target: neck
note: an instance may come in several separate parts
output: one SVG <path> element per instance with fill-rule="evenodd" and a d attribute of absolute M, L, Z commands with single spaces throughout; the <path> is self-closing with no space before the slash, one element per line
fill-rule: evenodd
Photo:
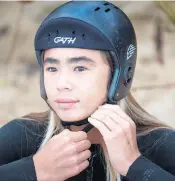
<path fill-rule="evenodd" d="M 102 147 L 105 157 L 107 156 L 108 157 L 106 145 L 103 139 L 103 137 L 100 132 L 99 132 L 97 128 L 95 128 L 95 127 L 91 129 L 87 134 L 88 137 L 87 138 L 91 143 L 92 144 L 98 144 Z M 71 131 L 80 131 L 84 129 L 87 125 L 86 123 L 86 125 L 78 126 L 72 126 L 70 127 Z"/>
<path fill-rule="evenodd" d="M 103 140 L 101 133 L 95 128 L 95 127 L 91 129 L 87 134 L 88 138 L 87 138 L 91 143 L 92 144 L 98 144 L 102 145 L 104 141 Z M 86 124 L 87 125 L 77 126 L 72 126 L 70 127 L 71 131 L 80 131 L 84 129 L 82 128 L 84 128 L 88 125 Z"/>

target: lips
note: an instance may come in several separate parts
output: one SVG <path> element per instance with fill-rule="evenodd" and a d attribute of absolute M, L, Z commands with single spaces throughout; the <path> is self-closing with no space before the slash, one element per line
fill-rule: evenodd
<path fill-rule="evenodd" d="M 59 98 L 55 100 L 55 102 L 60 103 L 74 103 L 78 102 L 78 100 L 67 98 Z"/>
<path fill-rule="evenodd" d="M 80 102 L 78 100 L 67 98 L 58 98 L 60 99 L 56 99 L 55 102 L 58 104 L 59 108 L 63 109 L 64 110 L 72 109 L 77 102 Z"/>

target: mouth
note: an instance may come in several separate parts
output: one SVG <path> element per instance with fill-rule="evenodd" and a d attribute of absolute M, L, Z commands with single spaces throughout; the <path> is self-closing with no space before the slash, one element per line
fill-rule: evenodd
<path fill-rule="evenodd" d="M 65 110 L 73 108 L 74 105 L 79 102 L 78 100 L 70 98 L 65 98 L 61 97 L 63 98 L 58 98 L 54 101 L 57 103 L 58 107 Z"/>
<path fill-rule="evenodd" d="M 70 109 L 77 103 L 57 103 L 59 107 L 59 108 L 66 109 Z"/>
<path fill-rule="evenodd" d="M 58 105 L 60 108 L 65 109 L 69 109 L 73 107 L 78 101 L 74 99 L 62 98 L 58 98 L 60 99 L 56 99 L 55 101 Z"/>
<path fill-rule="evenodd" d="M 78 100 L 65 98 L 59 98 L 55 100 L 55 102 L 60 103 L 74 103 L 78 102 Z"/>

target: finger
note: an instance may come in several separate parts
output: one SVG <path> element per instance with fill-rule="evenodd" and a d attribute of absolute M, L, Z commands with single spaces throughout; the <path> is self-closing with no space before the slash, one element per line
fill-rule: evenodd
<path fill-rule="evenodd" d="M 95 127 L 99 130 L 103 137 L 104 135 L 104 137 L 110 134 L 111 132 L 104 124 L 104 123 L 96 119 L 92 118 L 88 118 L 88 121 Z"/>
<path fill-rule="evenodd" d="M 76 167 L 75 166 L 75 171 L 78 172 L 74 175 L 80 174 L 79 173 L 86 169 L 89 165 L 89 161 L 87 160 L 85 160 L 85 161 L 81 163 Z"/>
<path fill-rule="evenodd" d="M 91 154 L 90 150 L 85 150 L 87 151 L 84 151 L 80 153 L 79 152 L 77 163 L 79 164 L 84 161 L 88 159 L 91 155 Z"/>
<path fill-rule="evenodd" d="M 81 141 L 87 139 L 87 133 L 86 133 L 82 131 L 74 132 L 67 129 L 64 130 L 59 134 L 53 136 L 52 139 L 54 141 L 58 141 L 58 140 L 63 143 L 64 143 L 72 142 L 70 143 L 75 142 Z"/>
<path fill-rule="evenodd" d="M 62 149 L 62 155 L 66 155 L 66 156 L 70 155 L 74 155 L 81 152 L 86 150 L 90 148 L 91 144 L 89 140 L 82 140 L 84 141 L 77 142 L 69 143 L 69 146 L 68 147 L 64 147 L 60 148 Z"/>
<path fill-rule="evenodd" d="M 84 141 L 77 142 L 76 145 L 76 149 L 78 153 L 83 151 L 89 149 L 91 145 L 91 142 L 88 140 L 82 140 Z"/>
<path fill-rule="evenodd" d="M 106 109 L 104 108 L 109 109 L 111 109 L 115 111 L 120 117 L 129 121 L 131 121 L 131 118 L 123 111 L 119 105 L 116 105 L 106 104 L 102 106 L 98 109 L 104 109 L 102 108 Z"/>
<path fill-rule="evenodd" d="M 137 144 L 136 131 L 136 126 L 134 122 L 118 105 L 114 105 L 106 104 L 102 106 L 100 106 L 100 108 L 94 113 L 100 112 L 104 112 L 102 113 L 106 112 L 107 113 L 108 111 L 108 115 L 117 123 L 120 124 L 120 125 L 124 131 L 126 136 L 127 136 L 128 141 L 133 145 L 133 146 Z"/>
<path fill-rule="evenodd" d="M 101 112 L 99 112 L 92 116 L 91 117 L 95 119 L 99 119 L 102 123 L 103 122 L 104 125 L 107 126 L 110 131 L 115 131 L 117 126 L 118 126 L 114 120 L 109 116 L 108 117 L 109 110 L 106 115 L 105 112 L 99 113 Z"/>
<path fill-rule="evenodd" d="M 79 173 L 83 171 L 83 170 L 89 166 L 89 161 L 87 160 L 83 161 L 85 162 L 80 163 L 79 168 Z"/>
<path fill-rule="evenodd" d="M 64 165 L 67 166 L 71 167 L 72 165 L 72 167 L 78 165 L 88 159 L 91 155 L 91 154 L 90 150 L 86 150 L 78 154 L 74 154 L 70 157 L 71 156 L 67 157 L 66 157 L 62 160 L 64 161 Z"/>
<path fill-rule="evenodd" d="M 103 114 L 101 113 L 105 114 L 103 113 L 108 113 L 108 115 L 112 118 L 113 118 L 114 121 L 118 123 L 124 124 L 123 127 L 124 128 L 132 127 L 131 128 L 132 134 L 136 134 L 136 127 L 134 121 L 133 122 L 131 118 L 128 119 L 127 117 L 121 117 L 117 111 L 119 110 L 114 109 L 114 107 L 112 108 L 102 108 L 94 113 L 94 114 L 91 116 L 96 115 L 100 113 Z M 121 121 L 122 120 L 124 121 Z"/>
<path fill-rule="evenodd" d="M 88 139 L 87 138 L 87 133 L 86 133 L 82 131 L 75 132 L 71 131 L 70 132 L 70 136 L 74 142 L 78 142 L 84 140 Z"/>
<path fill-rule="evenodd" d="M 67 166 L 64 170 L 65 173 L 67 173 L 67 175 L 71 175 L 68 177 L 71 177 L 77 175 L 84 170 L 89 166 L 89 162 L 90 161 L 86 160 L 85 161 L 76 166 L 70 168 L 68 167 L 67 169 Z"/>
<path fill-rule="evenodd" d="M 130 122 L 127 120 L 122 118 L 115 112 L 111 112 L 110 115 L 114 120 L 117 124 L 118 123 L 123 130 L 128 140 L 133 147 L 137 141 L 136 140 L 136 130 L 131 123 L 132 122 Z M 134 121 L 133 124 L 135 124 Z"/>
<path fill-rule="evenodd" d="M 120 117 L 119 117 L 117 113 L 111 109 L 102 109 L 100 110 L 93 115 L 91 115 L 95 118 L 98 117 L 100 119 L 101 118 L 101 121 L 106 123 L 105 124 L 109 127 L 109 129 L 113 132 L 114 132 L 118 130 L 119 128 L 120 127 L 124 133 L 128 141 L 131 140 L 132 140 L 132 134 L 130 126 L 130 123 L 124 119 Z M 104 119 L 102 118 L 100 117 L 104 116 L 105 114 L 105 118 Z"/>

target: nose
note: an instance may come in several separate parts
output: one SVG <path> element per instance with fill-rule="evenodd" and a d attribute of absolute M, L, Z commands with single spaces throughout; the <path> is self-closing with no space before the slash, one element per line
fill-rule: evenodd
<path fill-rule="evenodd" d="M 70 80 L 71 82 L 70 77 L 72 77 L 68 74 L 69 73 L 65 71 L 63 72 L 64 71 L 60 72 L 59 73 L 57 80 L 57 89 L 58 91 L 67 90 L 71 90 L 72 88 L 71 84 Z"/>

